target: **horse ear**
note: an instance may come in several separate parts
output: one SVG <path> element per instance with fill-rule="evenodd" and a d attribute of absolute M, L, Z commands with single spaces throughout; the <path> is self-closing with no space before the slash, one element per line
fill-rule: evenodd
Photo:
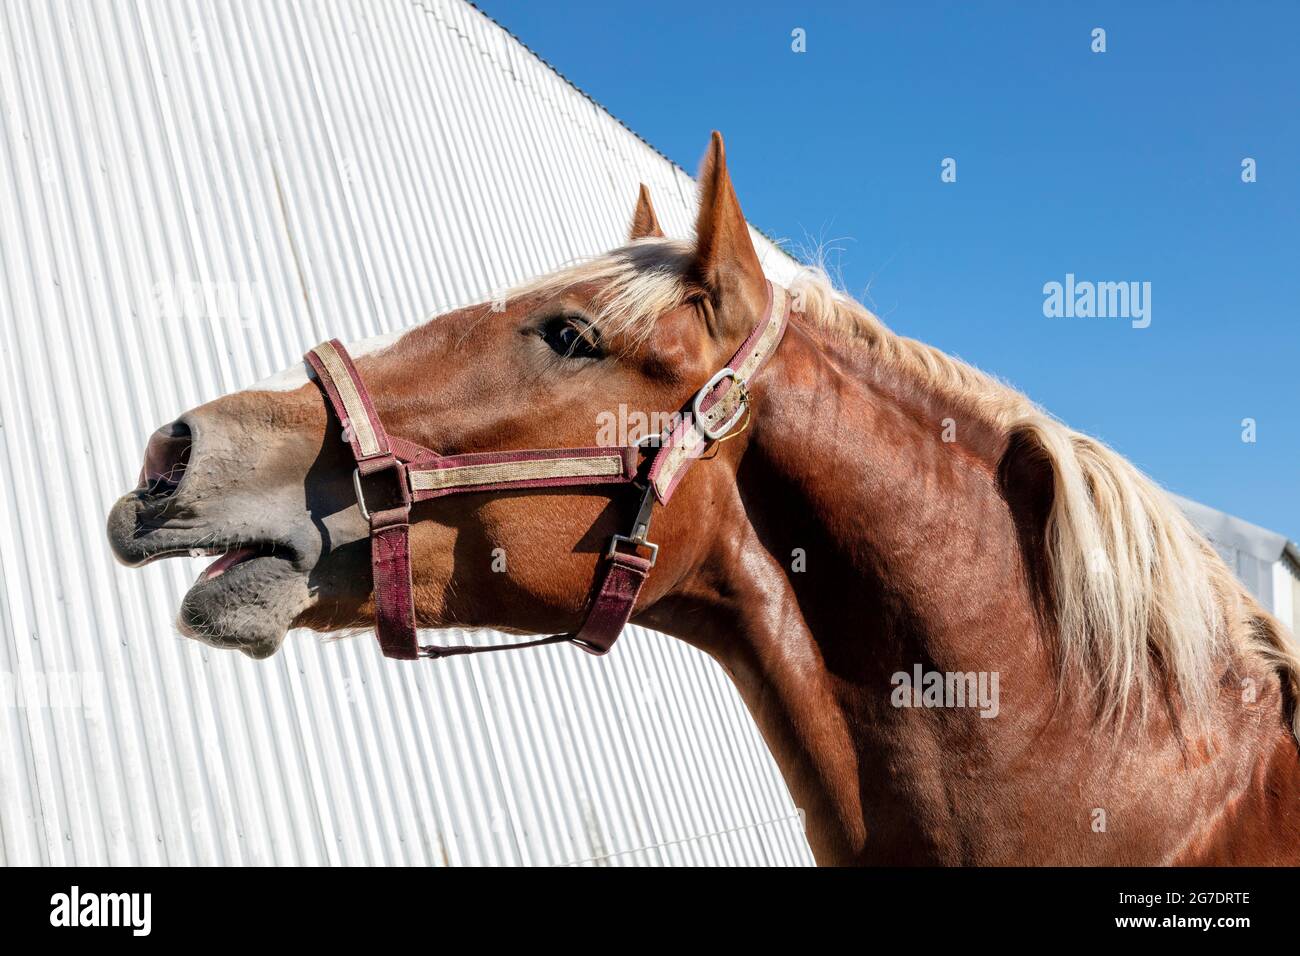
<path fill-rule="evenodd" d="M 729 339 L 742 330 L 747 334 L 764 310 L 767 296 L 766 279 L 750 237 L 747 225 L 728 174 L 722 135 L 714 130 L 699 176 L 700 204 L 696 228 L 694 278 L 708 291 L 717 319 L 715 333 Z"/>
<path fill-rule="evenodd" d="M 633 217 L 629 233 L 629 242 L 645 238 L 664 238 L 665 235 L 658 221 L 652 204 L 648 187 L 643 182 L 640 186 L 637 204 Z"/>

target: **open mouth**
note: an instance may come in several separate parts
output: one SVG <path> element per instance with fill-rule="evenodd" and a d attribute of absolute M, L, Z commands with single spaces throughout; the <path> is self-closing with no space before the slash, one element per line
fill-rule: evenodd
<path fill-rule="evenodd" d="M 262 558 L 272 558 L 292 563 L 295 559 L 294 553 L 287 547 L 274 542 L 255 542 L 250 544 L 206 544 L 187 547 L 173 546 L 155 551 L 134 562 L 136 566 L 177 557 L 199 558 L 207 556 L 217 558 L 201 572 L 195 582 L 195 586 L 208 583 L 236 569 Z"/>
<path fill-rule="evenodd" d="M 237 565 L 252 559 L 258 556 L 258 549 L 251 547 L 241 547 L 228 552 L 220 557 L 205 569 L 200 576 L 200 580 L 205 582 L 214 579 Z"/>
<path fill-rule="evenodd" d="M 201 555 L 217 555 L 216 559 L 201 572 L 195 584 L 206 584 L 237 568 L 255 561 L 260 558 L 272 558 L 292 561 L 292 556 L 287 549 L 272 543 L 264 543 L 225 548 L 212 548 L 194 549 L 188 552 L 192 556 L 197 557 Z"/>

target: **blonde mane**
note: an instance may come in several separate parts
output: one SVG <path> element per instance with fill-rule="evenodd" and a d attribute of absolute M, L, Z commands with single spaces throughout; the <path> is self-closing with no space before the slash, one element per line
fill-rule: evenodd
<path fill-rule="evenodd" d="M 1090 682 L 1105 723 L 1123 723 L 1134 700 L 1142 713 L 1159 688 L 1166 688 L 1182 703 L 1183 720 L 1194 728 L 1213 711 L 1225 670 L 1249 674 L 1252 665 L 1276 669 L 1293 703 L 1300 694 L 1300 656 L 1280 624 L 1260 607 L 1165 492 L 1104 443 L 1070 429 L 1013 388 L 935 348 L 891 332 L 875 315 L 832 285 L 822 268 L 805 267 L 789 289 L 806 321 L 843 349 L 868 352 L 873 365 L 891 368 L 998 433 L 1005 443 L 1029 447 L 1051 470 L 1054 494 L 1044 533 L 1051 616 L 1062 672 Z M 669 239 L 643 239 L 520 286 L 511 295 L 553 294 L 578 284 L 599 284 L 593 319 L 608 332 L 640 339 L 650 334 L 657 317 L 681 305 L 691 293 L 687 277 L 692 254 L 691 244 Z M 1292 730 L 1300 737 L 1300 708 L 1294 708 Z"/>

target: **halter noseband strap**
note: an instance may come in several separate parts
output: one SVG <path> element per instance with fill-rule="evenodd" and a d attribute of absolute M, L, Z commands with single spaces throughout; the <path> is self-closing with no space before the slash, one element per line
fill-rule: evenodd
<path fill-rule="evenodd" d="M 434 658 L 568 642 L 599 656 L 609 651 L 631 616 L 640 590 L 656 559 L 658 547 L 646 539 L 655 501 L 666 504 L 692 463 L 713 443 L 727 436 L 749 412 L 748 384 L 764 365 L 781 342 L 788 316 L 788 292 L 769 282 L 766 313 L 729 362 L 698 390 L 678 425 L 661 440 L 643 482 L 638 476 L 642 446 L 538 449 L 446 456 L 386 433 L 365 385 L 344 346 L 335 339 L 317 346 L 305 355 L 357 461 L 353 477 L 358 506 L 370 529 L 376 631 L 384 656 L 401 659 Z M 638 513 L 628 534 L 613 534 L 603 558 L 603 573 L 583 625 L 576 633 L 554 635 L 508 645 L 458 646 L 420 645 L 417 638 L 409 545 L 410 516 L 413 503 L 458 493 L 605 484 L 633 484 L 643 491 Z"/>

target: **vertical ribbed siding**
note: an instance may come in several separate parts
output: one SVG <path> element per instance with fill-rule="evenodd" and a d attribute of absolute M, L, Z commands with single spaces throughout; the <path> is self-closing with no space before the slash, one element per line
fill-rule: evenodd
<path fill-rule="evenodd" d="M 425 666 L 385 663 L 369 638 L 331 642 L 295 633 L 275 659 L 259 663 L 178 638 L 171 621 L 198 562 L 167 562 L 132 573 L 113 564 L 102 535 L 114 497 L 133 481 L 148 433 L 184 410 L 295 362 L 305 347 L 333 334 L 351 340 L 398 328 L 621 240 L 639 181 L 648 182 L 667 230 L 687 234 L 694 205 L 694 184 L 477 11 L 457 0 L 318 0 L 314 2 L 0 2 L 0 578 L 0 672 L 8 690 L 42 676 L 56 689 L 42 700 L 0 701 L 0 864 L 465 863 L 810 863 L 791 797 L 735 693 L 712 662 L 680 643 L 637 628 L 603 661 L 560 648 Z M 192 283 L 241 295 L 247 315 L 177 317 L 167 295 Z M 761 241 L 775 278 L 789 275 L 791 261 Z"/>

